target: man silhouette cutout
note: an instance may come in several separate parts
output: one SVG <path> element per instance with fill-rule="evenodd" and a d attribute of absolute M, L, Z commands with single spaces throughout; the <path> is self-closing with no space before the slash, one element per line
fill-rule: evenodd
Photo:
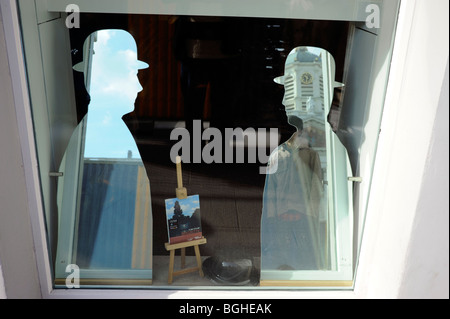
<path fill-rule="evenodd" d="M 59 231 L 56 264 L 57 276 L 69 261 L 78 265 L 82 270 L 95 269 L 125 270 L 138 269 L 151 270 L 151 244 L 152 238 L 150 184 L 136 142 L 122 118 L 125 114 L 132 112 L 137 95 L 142 89 L 137 76 L 139 70 L 148 68 L 148 64 L 137 60 L 137 47 L 134 39 L 128 32 L 121 30 L 102 30 L 93 34 L 86 39 L 84 46 L 84 61 L 74 66 L 74 70 L 85 73 L 87 86 L 91 96 L 91 101 L 87 113 L 75 130 L 69 143 L 60 170 L 65 175 L 58 183 L 59 211 Z M 151 271 L 146 273 L 146 279 L 151 279 Z M 97 274 L 90 276 L 96 278 Z"/>
<path fill-rule="evenodd" d="M 325 241 L 319 237 L 319 221 L 326 211 L 323 177 L 323 171 L 327 166 L 326 162 L 321 163 L 321 157 L 326 159 L 325 125 L 326 121 L 325 111 L 330 108 L 333 89 L 341 84 L 334 82 L 334 61 L 331 55 L 323 49 L 311 47 L 297 47 L 290 52 L 285 62 L 285 75 L 274 79 L 277 83 L 285 86 L 285 94 L 283 100 L 289 124 L 295 127 L 296 131 L 289 140 L 278 147 L 270 156 L 263 199 L 263 207 L 261 225 L 261 270 L 315 270 L 323 268 Z M 318 149 L 325 153 L 319 154 Z"/>

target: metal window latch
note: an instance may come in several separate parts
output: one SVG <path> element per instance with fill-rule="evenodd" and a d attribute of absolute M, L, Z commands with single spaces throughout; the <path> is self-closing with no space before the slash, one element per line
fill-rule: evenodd
<path fill-rule="evenodd" d="M 348 177 L 348 181 L 360 183 L 362 182 L 362 177 Z"/>
<path fill-rule="evenodd" d="M 62 177 L 64 174 L 61 172 L 50 172 L 49 175 L 51 177 Z"/>

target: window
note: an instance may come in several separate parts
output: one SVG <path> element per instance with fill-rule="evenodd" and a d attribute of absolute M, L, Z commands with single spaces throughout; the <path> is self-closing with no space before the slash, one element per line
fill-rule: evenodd
<path fill-rule="evenodd" d="M 20 1 L 25 46 L 47 224 L 49 249 L 55 269 L 56 286 L 64 285 L 65 265 L 76 264 L 81 268 L 81 279 L 96 279 L 82 284 L 95 287 L 105 285 L 122 286 L 171 287 L 167 283 L 168 252 L 164 245 L 168 240 L 164 200 L 175 196 L 177 174 L 169 152 L 177 142 L 169 137 L 178 125 L 184 126 L 192 139 L 189 148 L 191 157 L 183 162 L 183 182 L 189 193 L 200 195 L 203 234 L 208 242 L 200 247 L 202 257 L 210 262 L 206 279 L 198 281 L 198 275 L 177 278 L 172 286 L 193 288 L 202 286 L 255 287 L 287 286 L 296 287 L 352 287 L 371 176 L 388 67 L 384 62 L 389 61 L 395 24 L 395 11 L 380 28 L 369 28 L 365 22 L 369 14 L 360 1 L 333 1 L 337 16 L 329 16 L 319 4 L 308 14 L 297 7 L 298 18 L 280 9 L 269 15 L 239 14 L 235 10 L 247 12 L 248 7 L 210 8 L 207 14 L 195 5 L 187 9 L 179 4 L 170 14 L 168 8 L 151 8 L 134 4 L 127 9 L 115 2 L 104 7 L 79 0 L 80 28 L 67 29 L 64 13 L 43 13 L 38 10 L 37 19 L 26 19 L 35 6 Z M 201 119 L 200 132 L 210 132 L 212 127 L 223 133 L 228 128 L 244 128 L 251 136 L 251 128 L 278 129 L 276 148 L 289 140 L 298 129 L 285 114 L 294 104 L 287 101 L 286 110 L 281 101 L 299 94 L 296 89 L 302 91 L 301 112 L 321 114 L 322 123 L 315 117 L 308 118 L 303 129 L 319 159 L 322 190 L 327 195 L 320 205 L 324 207 L 317 228 L 320 266 L 302 268 L 284 264 L 260 269 L 265 237 L 263 212 L 264 194 L 272 174 L 260 174 L 260 168 L 268 163 L 250 161 L 250 137 L 245 145 L 248 156 L 238 164 L 236 156 L 230 163 L 225 156 L 211 164 L 196 159 L 196 120 Z M 144 90 L 138 95 L 134 110 L 123 118 L 135 140 L 144 165 L 133 157 L 135 148 L 129 156 L 105 160 L 103 156 L 86 157 L 89 126 L 84 119 L 93 102 L 92 85 L 96 75 L 87 62 L 84 74 L 71 70 L 81 60 L 93 61 L 102 51 L 95 46 L 110 35 L 99 30 L 125 30 L 134 37 L 138 58 L 150 65 L 137 74 Z M 114 168 L 104 188 L 95 188 L 103 195 L 94 195 L 101 207 L 108 200 L 123 196 L 124 203 L 131 198 L 132 218 L 113 222 L 105 212 L 102 216 L 83 211 L 82 206 L 94 192 L 84 192 L 83 176 L 95 176 L 96 171 L 106 171 Z M 290 77 L 284 78 L 286 91 L 272 80 L 287 73 L 285 61 L 293 48 L 305 46 L 324 49 L 322 56 L 335 60 L 334 78 L 328 74 L 333 67 L 320 68 L 313 60 L 307 72 L 294 73 L 291 79 L 300 84 L 290 93 Z M 119 252 L 116 263 L 94 252 L 102 237 L 106 243 L 100 250 Z M 232 267 L 249 271 L 240 279 L 222 277 Z M 335 89 L 332 96 L 325 95 L 327 80 L 341 82 L 345 87 Z M 68 2 L 47 1 L 51 12 L 64 12 Z M 133 266 L 133 257 L 151 260 L 142 267 Z M 189 30 L 208 42 L 208 51 L 204 51 L 200 39 L 185 33 Z M 227 139 L 213 150 L 226 156 Z M 124 236 L 122 249 L 110 239 L 117 239 L 117 232 Z M 217 141 L 200 139 L 201 150 L 212 144 Z M 147 176 L 152 187 L 135 187 Z M 382 1 L 375 1 L 376 7 L 393 6 Z M 239 150 L 238 138 L 233 144 L 235 153 Z M 267 158 L 273 148 L 268 145 L 265 154 Z M 41 48 L 38 56 L 32 51 L 36 46 Z M 137 198 L 144 198 L 144 205 L 138 205 Z M 89 255 L 89 261 L 82 261 L 82 254 Z M 55 191 L 64 184 L 64 193 Z M 142 253 L 133 255 L 138 245 Z M 145 225 L 147 231 L 139 230 L 139 225 Z M 218 46 L 217 33 L 220 41 L 226 46 Z M 133 185 L 127 192 L 122 188 Z M 87 239 L 96 234 L 95 240 Z"/>

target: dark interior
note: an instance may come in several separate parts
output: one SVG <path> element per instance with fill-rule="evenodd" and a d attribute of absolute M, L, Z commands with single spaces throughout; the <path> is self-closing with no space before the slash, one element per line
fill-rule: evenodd
<path fill-rule="evenodd" d="M 277 128 L 281 134 L 281 142 L 286 141 L 295 130 L 288 124 L 282 103 L 283 87 L 273 83 L 273 78 L 283 74 L 285 58 L 292 48 L 299 46 L 316 46 L 327 50 L 334 56 L 336 63 L 336 81 L 342 81 L 349 26 L 349 22 L 258 18 L 196 17 L 196 24 L 192 25 L 190 17 L 180 16 L 91 14 L 81 14 L 81 29 L 70 29 L 73 65 L 81 61 L 84 41 L 92 32 L 103 29 L 123 29 L 129 31 L 137 42 L 139 59 L 148 63 L 150 67 L 139 72 L 139 78 L 144 89 L 139 95 L 135 105 L 135 111 L 125 116 L 124 120 L 135 137 L 150 180 L 153 216 L 154 255 L 167 255 L 164 245 L 167 241 L 167 231 L 164 200 L 175 197 L 176 181 L 176 169 L 169 156 L 171 147 L 176 142 L 169 139 L 171 129 L 162 128 L 157 124 L 172 121 L 185 121 L 188 126 L 194 118 L 208 121 L 213 128 Z M 198 194 L 200 198 L 203 233 L 209 243 L 200 247 L 203 256 L 256 257 L 260 256 L 260 221 L 265 175 L 259 174 L 260 163 L 252 164 L 185 164 L 183 166 L 183 182 L 189 195 Z M 223 57 L 192 58 L 183 42 L 190 32 L 200 34 L 209 40 L 220 40 Z M 78 118 L 83 118 L 89 104 L 89 96 L 84 87 L 82 73 L 74 72 Z M 329 120 L 332 125 L 338 122 L 340 96 L 337 92 Z M 184 72 L 196 74 L 194 86 L 183 80 Z"/>

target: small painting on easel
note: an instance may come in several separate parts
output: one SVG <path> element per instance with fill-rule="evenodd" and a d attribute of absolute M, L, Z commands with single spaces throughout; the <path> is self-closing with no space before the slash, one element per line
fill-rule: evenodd
<path fill-rule="evenodd" d="M 194 240 L 202 239 L 202 233 L 200 211 L 199 195 L 194 195 L 183 199 L 175 198 L 165 200 L 167 223 L 168 229 L 169 243 L 174 244 L 184 242 L 188 242 Z"/>

